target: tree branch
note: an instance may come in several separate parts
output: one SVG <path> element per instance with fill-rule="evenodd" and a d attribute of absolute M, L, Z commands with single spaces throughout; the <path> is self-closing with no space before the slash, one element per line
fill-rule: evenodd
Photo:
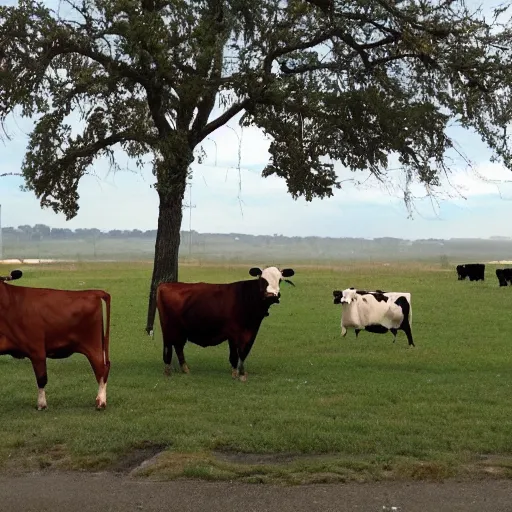
<path fill-rule="evenodd" d="M 215 104 L 215 100 L 217 93 L 217 88 L 212 85 L 209 89 L 205 88 L 201 99 L 197 105 L 197 113 L 191 128 L 192 137 L 194 138 L 206 124 Z M 221 67 L 216 65 L 217 69 L 213 74 L 214 76 L 218 76 L 220 79 Z"/>
<path fill-rule="evenodd" d="M 329 70 L 334 71 L 338 70 L 339 66 L 336 62 L 320 63 L 316 65 L 301 65 L 291 68 L 287 64 L 285 61 L 280 64 L 280 70 L 285 74 L 301 74 L 307 72 L 323 70 Z"/>
<path fill-rule="evenodd" d="M 157 94 L 159 92 L 154 90 L 148 86 L 146 90 L 148 104 L 153 121 L 161 137 L 167 136 L 172 130 L 170 123 L 166 117 L 166 113 L 163 108 L 161 95 Z"/>
<path fill-rule="evenodd" d="M 225 124 L 236 115 L 247 107 L 251 103 L 251 99 L 248 98 L 238 103 L 233 105 L 221 115 L 206 125 L 198 134 L 196 138 L 196 143 L 200 143 L 203 140 L 210 134 L 217 129 Z"/>
<path fill-rule="evenodd" d="M 64 41 L 56 44 L 52 41 L 47 43 L 48 51 L 47 57 L 49 64 L 54 57 L 74 53 L 84 56 L 102 65 L 108 73 L 114 71 L 121 76 L 135 81 L 145 86 L 149 84 L 149 77 L 145 74 L 140 73 L 136 71 L 130 66 L 122 62 L 116 60 L 100 52 L 95 51 L 91 48 L 82 46 L 72 41 Z"/>
<path fill-rule="evenodd" d="M 203 84 L 203 89 L 197 102 L 197 113 L 191 128 L 191 138 L 195 139 L 200 130 L 204 128 L 212 111 L 213 110 L 222 75 L 224 48 L 227 41 L 227 35 L 224 24 L 222 22 L 224 14 L 221 3 L 213 3 L 211 7 L 214 18 L 215 35 L 214 36 L 215 45 L 213 48 L 213 56 L 208 71 L 204 74 L 204 78 L 208 80 L 208 84 Z"/>
<path fill-rule="evenodd" d="M 66 166 L 80 158 L 93 156 L 100 151 L 118 143 L 130 141 L 133 141 L 150 145 L 154 144 L 156 140 L 150 137 L 141 138 L 140 134 L 127 131 L 117 133 L 88 145 L 67 151 L 63 157 L 57 160 L 59 166 Z"/>
<path fill-rule="evenodd" d="M 321 33 L 312 39 L 298 44 L 279 48 L 269 53 L 265 58 L 263 62 L 263 70 L 268 76 L 271 72 L 272 62 L 277 58 L 298 50 L 304 50 L 318 45 L 326 41 L 338 33 L 339 29 L 333 29 L 329 31 Z"/>
<path fill-rule="evenodd" d="M 8 172 L 10 173 L 4 173 L 0 174 L 0 177 L 13 176 L 24 176 L 20 173 Z"/>
<path fill-rule="evenodd" d="M 332 12 L 334 5 L 334 0 L 307 0 L 307 2 L 319 8 L 324 12 L 327 13 Z"/>
<path fill-rule="evenodd" d="M 364 49 L 364 50 L 377 48 L 394 42 L 398 42 L 402 37 L 402 33 L 395 31 L 393 35 L 390 35 L 372 43 L 367 43 L 359 45 L 358 44 L 359 48 Z"/>
<path fill-rule="evenodd" d="M 377 0 L 377 3 L 389 14 L 401 21 L 407 23 L 412 27 L 430 34 L 438 38 L 446 38 L 451 32 L 451 28 L 429 28 L 427 24 L 419 23 L 399 10 L 397 7 L 392 5 L 385 0 Z M 305 0 L 306 2 L 320 8 L 325 14 L 332 14 L 335 18 L 356 20 L 371 24 L 379 29 L 394 34 L 396 30 L 389 27 L 386 27 L 362 14 L 346 12 L 334 12 L 335 0 Z M 444 8 L 448 8 L 455 0 L 447 0 L 437 7 L 436 11 Z"/>
<path fill-rule="evenodd" d="M 368 69 L 373 66 L 365 50 L 374 49 L 397 41 L 402 37 L 402 33 L 398 31 L 390 30 L 391 34 L 371 43 L 360 44 L 356 42 L 352 35 L 344 32 L 337 27 L 323 34 L 321 34 L 309 41 L 293 46 L 285 47 L 275 51 L 267 56 L 264 62 L 264 69 L 270 72 L 271 62 L 277 57 L 293 52 L 293 51 L 306 49 L 320 44 L 333 37 L 337 37 L 359 54 L 364 65 Z M 331 70 L 337 69 L 335 64 L 328 63 L 316 66 L 301 66 L 293 69 L 282 63 L 281 66 L 281 71 L 285 73 L 298 73 L 320 69 Z"/>
<path fill-rule="evenodd" d="M 439 38 L 445 38 L 450 34 L 451 30 L 446 28 L 440 29 L 434 29 L 430 28 L 425 24 L 419 23 L 412 18 L 408 16 L 395 7 L 391 5 L 385 0 L 376 0 L 379 5 L 386 11 L 398 19 L 407 23 L 412 27 L 419 30 L 423 31 L 432 35 Z M 442 9 L 445 5 L 448 6 L 453 2 L 448 2 L 438 7 Z"/>

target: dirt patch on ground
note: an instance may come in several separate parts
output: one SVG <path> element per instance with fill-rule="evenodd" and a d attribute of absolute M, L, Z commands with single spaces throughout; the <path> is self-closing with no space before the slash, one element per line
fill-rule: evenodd
<path fill-rule="evenodd" d="M 166 445 L 150 443 L 143 443 L 122 456 L 106 469 L 114 473 L 122 473 L 127 474 L 152 463 L 156 456 L 157 456 L 168 448 Z"/>
<path fill-rule="evenodd" d="M 256 454 L 232 452 L 222 452 L 216 451 L 211 454 L 219 461 L 237 464 L 252 465 L 270 465 L 283 464 L 295 462 L 301 459 L 312 459 L 316 456 L 308 456 L 293 454 Z"/>

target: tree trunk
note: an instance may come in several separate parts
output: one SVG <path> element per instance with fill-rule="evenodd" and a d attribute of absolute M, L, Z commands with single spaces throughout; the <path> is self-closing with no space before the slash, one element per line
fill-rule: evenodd
<path fill-rule="evenodd" d="M 150 289 L 147 321 L 146 332 L 152 337 L 156 311 L 156 291 L 159 284 L 163 282 L 176 282 L 178 278 L 178 257 L 180 242 L 180 234 L 182 219 L 182 207 L 186 183 L 184 176 L 182 185 L 175 183 L 169 187 L 162 188 L 159 192 L 160 201 L 159 208 L 158 224 L 154 258 L 154 265 Z"/>

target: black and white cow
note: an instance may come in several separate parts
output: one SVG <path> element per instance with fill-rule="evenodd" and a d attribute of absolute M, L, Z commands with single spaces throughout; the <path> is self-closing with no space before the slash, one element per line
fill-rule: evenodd
<path fill-rule="evenodd" d="M 476 281 L 480 280 L 484 281 L 485 275 L 485 264 L 476 263 L 469 264 L 457 265 L 456 269 L 458 276 L 458 280 L 464 280 L 468 277 L 470 281 Z"/>
<path fill-rule="evenodd" d="M 411 327 L 412 319 L 411 294 L 406 292 L 390 292 L 357 290 L 352 287 L 343 291 L 337 290 L 333 291 L 334 304 L 342 304 L 341 332 L 342 336 L 346 336 L 347 328 L 354 328 L 357 337 L 360 331 L 364 329 L 369 332 L 383 334 L 391 330 L 395 341 L 398 330 L 402 330 L 406 335 L 410 346 L 415 346 L 413 341 Z"/>

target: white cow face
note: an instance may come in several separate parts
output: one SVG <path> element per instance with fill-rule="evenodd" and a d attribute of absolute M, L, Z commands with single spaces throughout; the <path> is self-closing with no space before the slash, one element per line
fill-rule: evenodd
<path fill-rule="evenodd" d="M 280 283 L 283 279 L 294 275 L 293 269 L 286 269 L 280 270 L 276 267 L 268 267 L 263 270 L 259 268 L 255 267 L 249 270 L 249 274 L 254 277 L 258 276 L 266 286 L 264 292 L 265 298 L 271 297 L 280 298 Z M 292 281 L 284 280 L 293 285 Z"/>
<path fill-rule="evenodd" d="M 350 304 L 355 301 L 357 300 L 357 290 L 351 288 L 349 289 L 343 290 L 341 300 L 340 298 L 340 303 L 343 304 Z"/>

